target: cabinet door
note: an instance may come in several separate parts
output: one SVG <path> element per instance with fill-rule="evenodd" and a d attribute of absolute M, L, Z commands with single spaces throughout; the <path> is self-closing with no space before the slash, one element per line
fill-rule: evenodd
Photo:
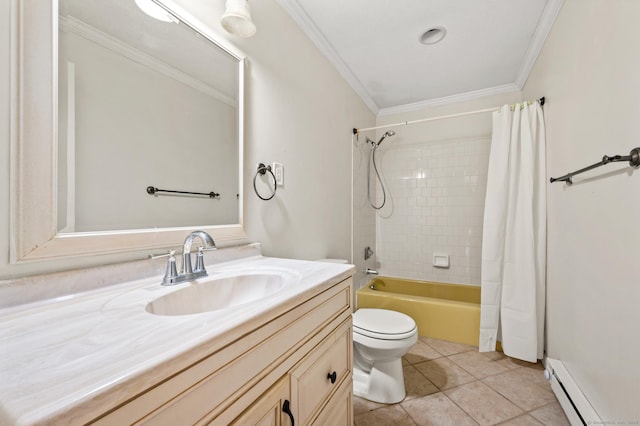
<path fill-rule="evenodd" d="M 346 379 L 348 380 L 344 380 L 339 390 L 335 393 L 327 404 L 322 410 L 318 416 L 313 422 L 313 426 L 325 426 L 329 425 L 336 426 L 353 426 L 353 384 L 351 378 Z"/>
<path fill-rule="evenodd" d="M 277 382 L 245 411 L 230 424 L 233 425 L 280 426 L 291 426 L 290 416 L 282 409 L 289 405 L 290 395 L 289 376 L 284 376 Z"/>
<path fill-rule="evenodd" d="M 308 424 L 317 411 L 324 405 L 344 380 L 352 378 L 352 339 L 351 318 L 349 317 L 307 355 L 291 372 L 291 386 L 293 398 L 297 403 L 296 418 L 302 424 Z"/>

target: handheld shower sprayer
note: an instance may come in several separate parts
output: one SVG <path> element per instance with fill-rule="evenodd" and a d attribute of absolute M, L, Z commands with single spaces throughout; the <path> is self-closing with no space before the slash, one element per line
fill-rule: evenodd
<path fill-rule="evenodd" d="M 383 141 L 385 139 L 388 137 L 396 135 L 394 131 L 386 131 L 379 140 L 380 141 L 376 142 L 368 137 L 366 137 L 366 141 L 367 143 L 372 145 L 372 147 L 377 148 Z"/>
<path fill-rule="evenodd" d="M 394 136 L 395 135 L 395 131 L 386 131 L 381 138 L 377 143 L 376 146 L 379 146 L 383 141 L 386 137 Z"/>
<path fill-rule="evenodd" d="M 372 145 L 370 161 L 367 168 L 367 193 L 369 202 L 372 208 L 379 210 L 385 205 L 386 201 L 386 191 L 376 163 L 376 156 L 375 158 L 376 151 L 385 138 L 390 137 L 395 135 L 395 131 L 386 131 L 382 136 L 377 143 L 369 138 L 366 138 L 366 142 Z M 382 201 L 380 205 L 374 204 L 372 197 L 370 185 L 370 166 L 372 163 L 376 176 L 377 180 L 381 188 L 382 192 Z"/>

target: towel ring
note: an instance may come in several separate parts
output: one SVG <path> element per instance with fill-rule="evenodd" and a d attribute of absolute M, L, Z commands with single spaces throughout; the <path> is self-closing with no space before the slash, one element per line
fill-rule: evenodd
<path fill-rule="evenodd" d="M 253 179 L 253 187 L 256 194 L 261 200 L 267 201 L 271 199 L 275 196 L 277 189 L 277 185 L 276 178 L 274 174 L 270 165 L 265 166 L 263 163 L 259 163 L 257 169 L 256 173 Z M 263 175 L 267 172 L 271 173 L 270 174 L 273 179 L 273 191 L 270 196 L 266 198 L 260 195 L 256 187 L 256 180 L 258 175 Z"/>

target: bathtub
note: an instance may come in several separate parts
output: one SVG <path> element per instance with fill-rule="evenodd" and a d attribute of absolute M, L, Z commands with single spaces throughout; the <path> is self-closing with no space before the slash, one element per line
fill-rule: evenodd
<path fill-rule="evenodd" d="M 478 346 L 480 318 L 480 286 L 452 284 L 386 277 L 377 277 L 357 291 L 357 308 L 379 308 L 395 310 L 411 316 L 417 324 L 419 335 L 444 340 Z"/>

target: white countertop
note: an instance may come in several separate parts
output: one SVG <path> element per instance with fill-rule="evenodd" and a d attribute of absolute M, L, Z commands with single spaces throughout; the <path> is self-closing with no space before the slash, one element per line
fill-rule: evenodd
<path fill-rule="evenodd" d="M 44 423 L 60 418 L 73 419 L 65 424 L 90 420 L 74 416 L 75 409 L 89 402 L 96 415 L 129 398 L 131 389 L 140 389 L 160 381 L 234 340 L 234 336 L 244 332 L 249 320 L 265 321 L 305 300 L 319 285 L 337 283 L 353 274 L 353 265 L 348 265 L 254 256 L 206 266 L 210 276 L 197 281 L 239 273 L 273 272 L 286 275 L 290 282 L 271 296 L 230 309 L 190 315 L 172 316 L 153 315 L 144 309 L 147 303 L 163 295 L 193 284 L 184 283 L 173 286 L 160 286 L 161 276 L 114 285 L 82 293 L 0 310 L 0 424 L 30 425 Z"/>

